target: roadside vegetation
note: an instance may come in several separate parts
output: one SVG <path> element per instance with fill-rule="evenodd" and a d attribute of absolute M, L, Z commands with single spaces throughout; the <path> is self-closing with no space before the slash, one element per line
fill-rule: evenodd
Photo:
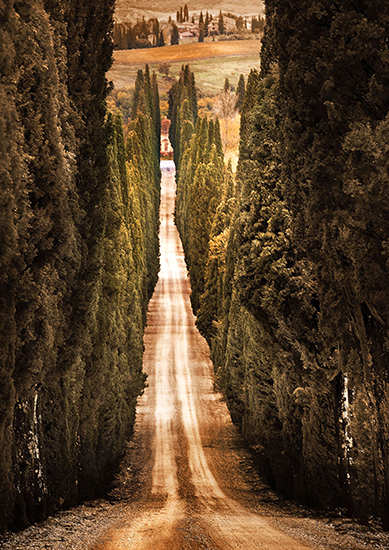
<path fill-rule="evenodd" d="M 129 21 L 135 21 L 139 19 L 156 16 L 162 19 L 169 15 L 174 19 L 177 12 L 181 5 L 184 6 L 185 2 L 181 2 L 176 0 L 142 0 L 141 6 L 134 6 L 133 0 L 116 0 L 115 17 L 119 22 Z M 263 13 L 264 9 L 264 4 L 262 0 L 247 0 L 243 3 L 236 0 L 202 0 L 196 1 L 195 8 L 188 2 L 188 5 L 191 12 L 195 11 L 198 15 L 201 10 L 205 13 L 207 11 L 218 14 L 221 9 L 227 12 L 231 12 L 238 15 Z"/>
<path fill-rule="evenodd" d="M 268 481 L 283 495 L 317 507 L 360 518 L 365 524 L 377 517 L 386 531 L 389 527 L 389 436 L 388 429 L 389 401 L 388 347 L 389 329 L 388 230 L 386 213 L 389 209 L 387 156 L 389 97 L 387 88 L 388 64 L 388 8 L 376 11 L 371 1 L 340 7 L 323 3 L 321 11 L 311 10 L 303 1 L 292 4 L 271 0 L 267 2 L 267 24 L 261 58 L 261 72 L 253 70 L 249 76 L 241 118 L 240 152 L 235 186 L 217 171 L 219 159 L 214 161 L 215 176 L 210 178 L 204 149 L 198 156 L 197 177 L 188 177 L 191 172 L 181 160 L 178 166 L 177 223 L 183 235 L 193 289 L 192 301 L 197 317 L 197 324 L 209 343 L 218 381 L 224 392 L 233 419 L 243 433 Z M 204 144 L 209 126 L 197 123 L 187 158 L 200 134 Z M 192 216 L 191 200 L 197 203 L 205 193 L 212 193 L 208 202 Z M 201 235 L 201 242 L 191 246 L 191 235 Z M 185 113 L 185 97 L 180 107 Z"/>
<path fill-rule="evenodd" d="M 21 529 L 84 499 L 106 494 L 133 428 L 136 400 L 145 387 L 145 377 L 142 372 L 143 334 L 147 304 L 157 279 L 158 268 L 159 150 L 159 98 L 155 79 L 146 71 L 139 75 L 132 103 L 132 120 L 124 137 L 121 116 L 107 113 L 106 100 L 109 91 L 105 75 L 111 63 L 112 46 L 110 31 L 115 1 L 99 0 L 81 5 L 70 0 L 60 5 L 32 0 L 27 3 L 9 3 L 0 25 L 6 63 L 2 64 L 0 157 L 1 187 L 0 362 L 0 533 L 8 528 Z"/>

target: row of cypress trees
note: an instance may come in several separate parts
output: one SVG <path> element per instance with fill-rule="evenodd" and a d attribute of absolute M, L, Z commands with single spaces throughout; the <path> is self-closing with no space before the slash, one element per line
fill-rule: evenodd
<path fill-rule="evenodd" d="M 111 64 L 114 0 L 97 0 L 92 2 L 41 0 L 4 0 L 1 19 L 0 154 L 1 189 L 0 194 L 0 501 L 0 530 L 23 527 L 59 509 L 103 491 L 108 486 L 133 426 L 136 398 L 145 386 L 142 372 L 143 334 L 146 306 L 158 273 L 158 239 L 159 177 L 158 148 L 159 101 L 155 83 L 145 71 L 135 116 L 125 142 L 121 120 L 119 116 L 107 115 L 105 101 L 109 88 L 105 75 Z"/>
<path fill-rule="evenodd" d="M 197 102 L 194 76 L 189 66 L 183 66 L 178 81 L 174 84 L 169 93 L 170 138 L 174 148 L 174 156 L 176 168 L 176 180 L 177 184 L 175 218 L 184 248 L 186 261 L 190 275 L 192 292 L 191 299 L 193 310 L 198 316 L 198 323 L 207 323 L 203 318 L 208 316 L 208 308 L 213 305 L 208 301 L 201 309 L 201 301 L 205 288 L 205 274 L 209 252 L 209 245 L 213 230 L 213 222 L 218 205 L 232 190 L 232 175 L 231 166 L 225 167 L 219 120 L 197 117 Z"/>
<path fill-rule="evenodd" d="M 216 300 L 213 317 L 200 327 L 208 339 L 216 371 L 233 418 L 252 447 L 267 478 L 281 493 L 314 506 L 340 509 L 363 518 L 380 517 L 385 529 L 389 529 L 389 427 L 388 332 L 389 325 L 388 274 L 388 169 L 389 55 L 388 47 L 389 7 L 378 7 L 370 0 L 348 3 L 267 0 L 265 34 L 261 56 L 261 73 L 253 70 L 248 80 L 242 113 L 240 150 L 235 197 L 220 204 L 213 222 L 204 286 L 203 303 Z"/>

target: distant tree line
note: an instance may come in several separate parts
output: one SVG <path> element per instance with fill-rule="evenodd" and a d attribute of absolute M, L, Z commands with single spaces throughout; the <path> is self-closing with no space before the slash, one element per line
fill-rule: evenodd
<path fill-rule="evenodd" d="M 264 29 L 265 22 L 265 18 L 260 15 L 257 17 L 252 15 L 251 22 L 251 33 L 262 33 Z M 228 12 L 223 14 L 224 16 L 231 19 L 234 19 L 237 30 L 242 30 L 247 28 L 247 20 L 245 17 L 241 16 Z"/>
<path fill-rule="evenodd" d="M 134 25 L 130 23 L 121 23 L 115 22 L 113 29 L 113 39 L 115 48 L 119 50 L 138 49 L 156 47 L 161 47 L 166 45 L 165 38 L 167 34 L 170 36 L 170 45 L 179 44 L 179 30 L 175 22 L 170 19 L 168 25 L 165 30 L 161 28 L 159 20 L 156 18 L 149 19 L 147 22 L 144 17 Z"/>
<path fill-rule="evenodd" d="M 220 203 L 213 218 L 201 297 L 195 299 L 198 325 L 209 342 L 219 384 L 223 389 L 232 417 L 251 446 L 268 480 L 284 495 L 315 506 L 336 509 L 367 520 L 371 516 L 381 519 L 385 529 L 389 529 L 389 246 L 389 173 L 388 162 L 389 86 L 389 6 L 377 8 L 373 0 L 351 3 L 319 2 L 314 9 L 302 1 L 267 0 L 266 24 L 261 57 L 261 73 L 252 70 L 247 84 L 241 119 L 241 140 L 235 192 Z M 176 209 L 186 209 L 181 198 Z M 186 226 L 185 233 L 195 235 L 194 230 Z"/>
<path fill-rule="evenodd" d="M 198 24 L 199 28 L 199 34 L 198 41 L 200 42 L 204 42 L 204 38 L 208 36 L 209 32 L 209 25 L 211 21 L 212 23 L 213 17 L 211 13 L 210 15 L 208 11 L 207 10 L 205 17 L 204 16 L 202 10 L 199 15 L 199 20 Z"/>
<path fill-rule="evenodd" d="M 29 0 L 24 2 L 5 2 L 0 25 L 3 57 L 0 92 L 0 169 L 2 185 L 0 192 L 0 409 L 0 530 L 23 528 L 61 508 L 104 493 L 113 477 L 134 424 L 136 398 L 143 390 L 146 377 L 142 374 L 143 332 L 147 303 L 158 276 L 159 150 L 159 102 L 155 76 L 150 77 L 148 70 L 138 76 L 137 96 L 132 105 L 132 120 L 125 138 L 120 117 L 107 114 L 105 102 L 109 90 L 105 75 L 111 65 L 114 1 L 98 0 L 90 2 Z"/>
<path fill-rule="evenodd" d="M 253 16 L 251 22 L 251 32 L 254 33 L 263 33 L 265 24 L 265 19 L 259 15 L 258 17 Z"/>
<path fill-rule="evenodd" d="M 113 39 L 115 48 L 121 50 L 165 46 L 165 40 L 163 32 L 160 28 L 160 24 L 158 18 L 152 18 L 146 21 L 144 17 L 134 25 L 130 23 L 121 23 L 115 22 L 113 29 Z"/>
<path fill-rule="evenodd" d="M 181 23 L 188 22 L 189 20 L 189 13 L 187 3 L 186 5 L 185 3 L 184 8 L 180 7 L 176 14 L 176 19 L 177 23 Z"/>
<path fill-rule="evenodd" d="M 127 22 L 120 23 L 115 21 L 113 31 L 113 37 L 115 48 L 119 50 L 136 49 L 166 46 L 167 35 L 169 36 L 171 45 L 179 44 L 179 30 L 176 23 L 169 18 L 168 24 L 161 23 L 157 18 L 150 18 L 147 22 L 144 17 L 135 24 Z M 209 26 L 213 19 L 213 15 L 207 11 L 204 17 L 202 10 L 199 15 L 198 28 L 198 41 L 203 42 L 205 37 L 209 35 L 221 35 L 225 34 L 226 30 L 224 22 L 224 15 L 235 20 L 236 28 L 241 31 L 247 27 L 247 21 L 241 16 L 237 16 L 231 13 L 225 14 L 220 10 L 217 20 L 217 29 L 209 31 Z M 251 23 L 251 33 L 262 33 L 264 26 L 264 18 L 253 16 Z M 189 21 L 189 13 L 186 3 L 183 9 L 181 6 L 176 15 L 176 20 L 179 25 Z M 194 16 L 190 23 L 195 24 Z"/>

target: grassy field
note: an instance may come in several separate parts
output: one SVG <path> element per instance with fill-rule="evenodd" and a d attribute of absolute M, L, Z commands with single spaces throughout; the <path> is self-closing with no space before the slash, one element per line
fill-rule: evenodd
<path fill-rule="evenodd" d="M 224 12 L 231 12 L 238 15 L 242 15 L 263 13 L 263 0 L 245 0 L 244 2 L 236 0 L 199 0 L 195 2 L 178 0 L 117 0 L 115 16 L 118 21 L 133 21 L 144 16 L 147 18 L 154 16 L 160 19 L 166 19 L 169 15 L 173 16 L 180 7 L 187 3 L 190 14 L 194 13 L 199 13 L 200 10 L 209 12 L 215 14 L 219 13 L 220 9 Z"/>
<path fill-rule="evenodd" d="M 259 56 L 260 42 L 256 40 L 249 41 L 213 42 L 188 44 L 141 50 L 127 50 L 115 51 L 114 56 L 115 60 L 112 68 L 108 74 L 108 78 L 113 81 L 116 88 L 130 88 L 134 86 L 137 70 L 144 67 L 146 63 L 150 66 L 151 71 L 156 70 L 158 77 L 160 92 L 162 96 L 172 85 L 172 77 L 177 77 L 183 63 L 188 63 L 195 74 L 196 83 L 202 94 L 212 96 L 219 93 L 227 76 L 232 86 L 236 86 L 240 74 L 248 75 L 251 68 L 259 68 Z M 171 64 L 169 78 L 164 77 L 158 73 L 158 67 L 163 61 Z"/>
<path fill-rule="evenodd" d="M 202 116 L 212 116 L 215 96 L 221 93 L 227 76 L 232 87 L 236 87 L 241 73 L 247 78 L 251 68 L 259 68 L 259 60 L 260 40 L 248 40 L 246 41 L 233 41 L 196 43 L 141 50 L 123 50 L 114 52 L 114 64 L 107 76 L 114 84 L 115 88 L 108 101 L 110 109 L 114 110 L 119 107 L 125 119 L 128 115 L 136 76 L 138 69 L 144 69 L 146 62 L 152 71 L 157 73 L 162 115 L 166 116 L 168 111 L 167 93 L 176 79 L 183 64 L 189 63 L 191 69 L 194 73 L 198 90 L 200 112 Z M 238 154 L 240 116 L 236 115 L 232 120 L 228 121 L 228 141 L 225 145 L 226 159 L 231 159 L 235 170 Z M 169 76 L 162 75 L 158 72 L 158 68 L 162 62 L 170 63 Z M 223 136 L 225 128 L 222 120 L 222 130 Z"/>

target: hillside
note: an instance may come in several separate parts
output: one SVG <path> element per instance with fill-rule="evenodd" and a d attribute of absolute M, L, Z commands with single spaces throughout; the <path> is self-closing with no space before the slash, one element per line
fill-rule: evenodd
<path fill-rule="evenodd" d="M 198 59 L 236 55 L 253 54 L 259 55 L 260 43 L 256 40 L 248 40 L 244 41 L 229 41 L 194 43 L 145 49 L 133 50 L 119 50 L 114 52 L 115 65 L 126 64 L 147 64 L 167 62 L 187 62 Z"/>
<path fill-rule="evenodd" d="M 150 49 L 136 50 L 122 50 L 114 52 L 114 63 L 107 77 L 114 82 L 115 88 L 130 88 L 134 86 L 137 70 L 148 64 L 151 71 L 156 71 L 161 93 L 165 93 L 171 87 L 172 77 L 177 77 L 183 63 L 189 63 L 195 73 L 197 86 L 206 95 L 214 95 L 220 92 L 226 76 L 230 79 L 231 84 L 235 86 L 241 73 L 248 75 L 252 68 L 259 68 L 259 54 L 260 44 L 257 40 L 247 41 L 215 42 L 187 44 Z M 170 64 L 169 77 L 163 77 L 158 72 L 158 67 L 165 62 Z"/>
<path fill-rule="evenodd" d="M 155 16 L 162 19 L 167 15 L 171 15 L 175 14 L 180 5 L 185 3 L 178 0 L 146 0 L 138 3 L 134 0 L 118 0 L 116 6 L 115 17 L 119 22 L 129 20 L 135 20 L 143 16 L 148 17 Z M 220 9 L 224 12 L 231 12 L 238 15 L 262 13 L 264 8 L 262 0 L 249 0 L 244 3 L 232 0 L 224 2 L 219 0 L 201 1 L 197 2 L 186 2 L 190 12 L 208 11 L 214 13 L 218 13 Z"/>

